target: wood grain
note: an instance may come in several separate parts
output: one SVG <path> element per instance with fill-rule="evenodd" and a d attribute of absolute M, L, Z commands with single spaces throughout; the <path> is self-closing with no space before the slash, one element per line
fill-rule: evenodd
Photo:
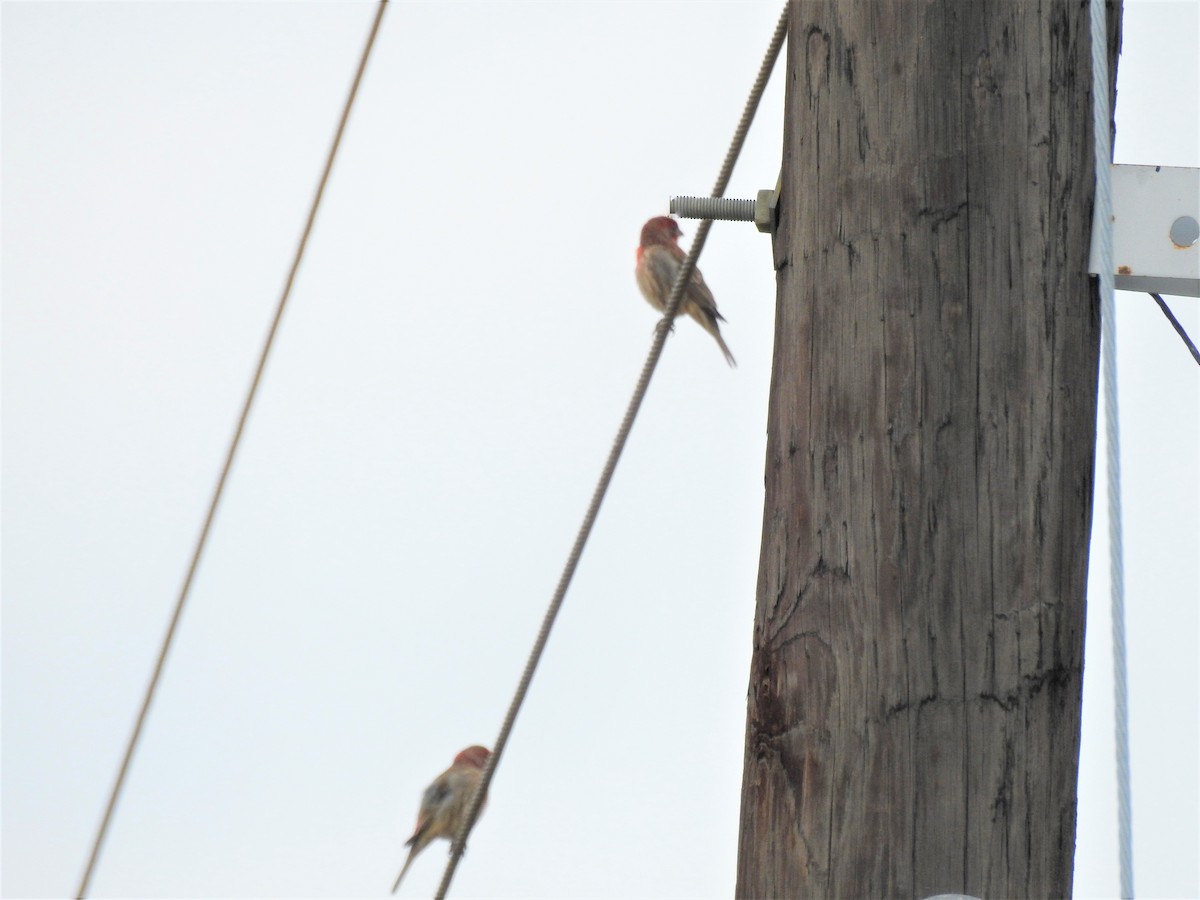
<path fill-rule="evenodd" d="M 766 495 L 750 686 L 737 888 L 738 897 L 920 897 L 957 891 L 984 898 L 1068 896 L 1071 890 L 1086 582 L 1095 434 L 1100 309 L 1087 272 L 1093 181 L 1087 0 L 873 0 L 859 3 L 798 1 L 791 6 L 781 220 L 775 243 L 778 298 L 766 465 Z M 1114 73 L 1119 33 L 1114 26 L 1109 48 Z"/>

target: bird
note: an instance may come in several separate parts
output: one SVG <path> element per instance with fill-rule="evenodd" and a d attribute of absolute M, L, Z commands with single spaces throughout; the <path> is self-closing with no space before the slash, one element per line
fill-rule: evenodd
<path fill-rule="evenodd" d="M 456 754 L 450 767 L 436 777 L 423 793 L 414 833 L 404 844 L 411 848 L 392 889 L 394 895 L 416 856 L 436 838 L 443 837 L 453 840 L 462 824 L 471 798 L 482 777 L 483 770 L 491 753 L 485 746 L 473 745 Z"/>
<path fill-rule="evenodd" d="M 677 222 L 668 216 L 658 216 L 648 220 L 641 230 L 635 273 L 639 288 L 649 303 L 658 311 L 665 312 L 672 287 L 685 255 L 678 243 L 681 231 Z M 687 313 L 715 338 L 730 367 L 736 366 L 736 362 L 720 333 L 719 322 L 725 320 L 718 310 L 712 293 L 698 269 L 693 269 L 690 281 L 686 287 L 677 313 Z"/>

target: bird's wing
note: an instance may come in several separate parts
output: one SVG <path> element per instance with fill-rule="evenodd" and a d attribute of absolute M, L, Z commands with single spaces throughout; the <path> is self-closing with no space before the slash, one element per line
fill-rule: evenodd
<path fill-rule="evenodd" d="M 412 835 L 406 842 L 406 846 L 422 846 L 428 842 L 421 840 L 451 796 L 452 788 L 445 772 L 429 785 L 423 793 L 416 826 Z"/>
<path fill-rule="evenodd" d="M 679 263 L 670 252 L 670 248 L 657 245 L 645 248 L 643 255 L 643 265 L 638 273 L 640 286 L 649 299 L 653 292 L 661 301 L 665 305 L 679 268 Z"/>
<path fill-rule="evenodd" d="M 694 269 L 687 293 L 687 299 L 696 305 L 709 318 L 716 321 L 725 321 L 723 316 L 719 312 L 713 295 L 698 269 Z"/>
<path fill-rule="evenodd" d="M 428 786 L 422 796 L 421 808 L 423 812 L 442 805 L 453 791 L 450 782 L 449 773 L 444 773 Z"/>

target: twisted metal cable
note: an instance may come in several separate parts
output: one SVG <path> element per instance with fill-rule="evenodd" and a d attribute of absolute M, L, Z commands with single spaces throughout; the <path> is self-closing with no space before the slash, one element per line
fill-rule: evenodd
<path fill-rule="evenodd" d="M 388 1 L 380 0 L 311 205 L 308 216 L 261 352 L 192 556 L 140 708 L 96 835 L 76 895 L 81 900 L 86 895 L 137 745 L 139 740 L 203 552 L 243 432 L 317 214 L 347 122 Z"/>
<path fill-rule="evenodd" d="M 1107 481 L 1111 606 L 1114 682 L 1114 720 L 1118 805 L 1118 837 L 1120 869 L 1120 896 L 1125 900 L 1133 898 L 1132 826 L 1123 552 L 1123 528 L 1121 507 L 1119 417 L 1117 390 L 1117 347 L 1113 280 L 1111 167 L 1112 163 L 1112 124 L 1108 54 L 1108 36 L 1105 0 L 1090 0 L 1094 162 L 1096 173 L 1096 193 L 1093 227 L 1100 229 L 1099 281 L 1102 333 L 1102 371 L 1106 418 Z"/>
<path fill-rule="evenodd" d="M 1151 292 L 1150 295 L 1156 302 L 1173 327 L 1180 336 L 1189 350 L 1196 362 L 1200 365 L 1200 352 L 1183 327 L 1163 299 L 1160 294 Z"/>
<path fill-rule="evenodd" d="M 661 355 L 675 316 L 712 224 L 710 219 L 699 224 L 692 245 L 676 277 L 664 314 L 655 331 L 655 336 L 635 388 L 535 641 L 512 701 L 461 826 L 453 841 L 449 860 L 436 894 L 436 900 L 444 900 L 507 741 L 592 528 L 639 409 Z M 785 5 L 766 52 L 712 192 L 713 197 L 723 196 L 786 34 L 788 13 Z"/>

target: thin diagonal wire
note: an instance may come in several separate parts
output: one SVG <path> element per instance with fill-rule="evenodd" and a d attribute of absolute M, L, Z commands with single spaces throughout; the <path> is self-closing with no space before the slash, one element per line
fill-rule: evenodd
<path fill-rule="evenodd" d="M 1108 53 L 1108 33 L 1105 0 L 1090 0 L 1090 22 L 1094 159 L 1096 174 L 1096 197 L 1094 227 L 1101 229 L 1099 279 L 1102 331 L 1102 371 L 1106 413 L 1107 485 L 1114 682 L 1114 722 L 1118 804 L 1118 835 L 1121 897 L 1126 899 L 1134 897 L 1133 878 L 1131 792 L 1129 755 L 1128 704 L 1123 553 L 1123 525 L 1121 505 L 1119 417 L 1117 391 L 1117 355 L 1115 309 L 1113 287 L 1111 169 L 1112 159 L 1112 126 Z"/>
<path fill-rule="evenodd" d="M 1160 295 L 1156 293 L 1150 293 L 1150 295 L 1156 302 L 1184 342 L 1191 354 L 1198 364 L 1200 364 L 1200 352 L 1187 333 Z"/>
<path fill-rule="evenodd" d="M 135 750 L 141 734 L 187 599 L 243 432 L 317 214 L 326 185 L 388 1 L 380 1 L 333 139 L 290 270 L 267 335 L 211 500 L 149 682 L 89 856 L 76 896 L 80 900 L 85 897 Z"/>
<path fill-rule="evenodd" d="M 698 227 L 693 243 L 677 275 L 663 316 L 625 414 L 546 613 L 512 701 L 482 775 L 481 780 L 472 797 L 462 824 L 454 839 L 448 864 L 435 896 L 437 900 L 444 899 L 509 736 L 588 538 L 663 349 L 673 321 L 712 224 L 711 220 L 704 220 Z M 786 34 L 788 15 L 785 5 L 759 70 L 712 192 L 713 197 L 723 196 Z"/>

